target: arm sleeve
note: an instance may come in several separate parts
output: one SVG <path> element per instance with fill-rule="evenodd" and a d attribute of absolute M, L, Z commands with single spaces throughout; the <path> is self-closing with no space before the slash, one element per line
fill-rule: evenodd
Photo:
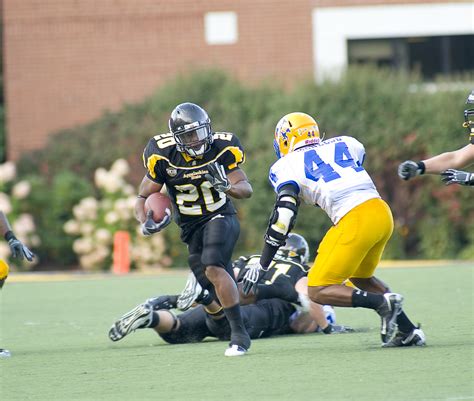
<path fill-rule="evenodd" d="M 144 166 L 146 170 L 146 176 L 151 180 L 157 183 L 162 184 L 164 183 L 164 176 L 161 169 L 164 158 L 159 154 L 157 146 L 156 141 L 152 138 L 148 143 L 144 150 L 142 157 Z"/>
<path fill-rule="evenodd" d="M 239 165 L 245 163 L 245 153 L 243 148 L 239 140 L 235 135 L 229 133 L 226 135 L 232 135 L 231 139 L 226 143 L 224 147 L 225 151 L 219 161 L 224 167 L 226 174 L 234 170 L 239 167 Z"/>

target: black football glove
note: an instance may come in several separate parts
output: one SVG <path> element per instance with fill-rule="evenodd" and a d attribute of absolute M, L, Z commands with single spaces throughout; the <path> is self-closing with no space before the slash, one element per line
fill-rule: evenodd
<path fill-rule="evenodd" d="M 209 173 L 205 175 L 206 180 L 210 182 L 215 189 L 220 192 L 224 192 L 228 191 L 231 187 L 231 183 L 228 179 L 223 166 L 215 162 L 208 165 L 208 169 Z"/>
<path fill-rule="evenodd" d="M 471 173 L 463 171 L 453 169 L 449 169 L 441 172 L 442 180 L 446 185 L 454 184 L 458 184 L 468 186 L 474 186 L 474 173 Z"/>
<path fill-rule="evenodd" d="M 399 165 L 398 168 L 398 175 L 401 179 L 406 180 L 408 180 L 418 175 L 424 174 L 425 168 L 424 163 L 422 162 L 416 162 L 411 160 L 407 160 Z"/>
<path fill-rule="evenodd" d="M 21 260 L 24 258 L 31 262 L 32 261 L 34 256 L 35 256 L 34 253 L 29 250 L 21 241 L 14 237 L 12 237 L 8 240 L 8 244 L 10 248 L 12 255 L 13 258 L 17 258 Z"/>
<path fill-rule="evenodd" d="M 157 223 L 153 220 L 153 211 L 149 210 L 146 215 L 146 219 L 144 223 L 142 223 L 141 228 L 143 235 L 148 236 L 156 233 L 160 231 L 170 224 L 171 220 L 171 212 L 167 210 L 166 215 L 161 222 Z"/>

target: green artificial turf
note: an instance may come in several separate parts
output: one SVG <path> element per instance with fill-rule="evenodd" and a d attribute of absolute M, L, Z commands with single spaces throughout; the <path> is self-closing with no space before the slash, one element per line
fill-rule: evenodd
<path fill-rule="evenodd" d="M 378 317 L 370 310 L 336 308 L 337 322 L 355 327 L 357 333 L 327 336 L 322 334 L 284 336 L 254 341 L 248 355 L 238 358 L 224 358 L 225 343 L 210 340 L 200 344 L 167 345 L 150 330 L 139 330 L 117 343 L 112 343 L 107 336 L 108 329 L 115 319 L 150 296 L 178 292 L 184 284 L 185 275 L 181 273 L 152 277 L 114 277 L 56 282 L 7 282 L 1 294 L 0 346 L 13 352 L 11 358 L 0 359 L 0 397 L 1 401 L 20 400 L 190 400 L 222 401 L 259 400 L 444 400 L 474 400 L 474 352 L 473 283 L 474 265 L 465 265 L 381 270 L 377 274 L 405 297 L 404 309 L 414 322 L 422 322 L 429 346 L 389 349 L 380 348 Z"/>

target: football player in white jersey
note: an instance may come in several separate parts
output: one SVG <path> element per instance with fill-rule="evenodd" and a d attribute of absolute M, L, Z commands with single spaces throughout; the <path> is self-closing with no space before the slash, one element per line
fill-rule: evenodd
<path fill-rule="evenodd" d="M 399 294 L 390 292 L 388 286 L 373 275 L 382 255 L 385 246 L 393 231 L 393 219 L 390 208 L 380 197 L 371 178 L 363 167 L 365 152 L 363 145 L 353 137 L 343 136 L 321 141 L 317 122 L 309 115 L 297 111 L 284 116 L 276 125 L 274 145 L 279 160 L 270 168 L 269 179 L 278 195 L 265 236 L 265 242 L 260 261 L 249 269 L 243 281 L 243 292 L 251 292 L 257 279 L 268 267 L 273 257 L 294 226 L 300 200 L 308 204 L 321 207 L 328 215 L 334 224 L 320 243 L 315 261 L 308 274 L 308 295 L 314 302 L 343 307 L 361 307 L 375 310 L 380 316 L 382 321 L 381 330 L 382 346 L 425 345 L 425 334 L 410 321 L 402 310 L 403 297 Z M 353 288 L 343 285 L 344 280 L 350 280 L 357 288 Z"/>

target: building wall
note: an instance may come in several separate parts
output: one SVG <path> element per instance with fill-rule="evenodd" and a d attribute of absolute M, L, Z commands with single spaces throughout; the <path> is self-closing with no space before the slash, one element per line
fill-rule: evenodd
<path fill-rule="evenodd" d="M 5 98 L 7 109 L 7 135 L 8 157 L 14 159 L 23 151 L 41 147 L 49 135 L 57 130 L 88 122 L 97 117 L 106 109 L 117 110 L 125 102 L 137 101 L 150 94 L 166 80 L 184 69 L 215 65 L 224 67 L 241 79 L 251 82 L 270 77 L 277 77 L 285 82 L 313 74 L 312 11 L 315 7 L 379 4 L 441 2 L 436 0 L 409 1 L 303 0 L 284 1 L 280 0 L 172 0 L 3 0 Z M 211 11 L 235 11 L 238 16 L 238 42 L 231 45 L 207 45 L 204 35 L 204 14 Z"/>
<path fill-rule="evenodd" d="M 59 129 L 84 123 L 100 115 L 104 109 L 117 109 L 125 102 L 137 101 L 148 95 L 168 78 L 183 69 L 200 66 L 219 65 L 232 71 L 241 79 L 257 80 L 274 74 L 283 78 L 310 72 L 312 67 L 311 48 L 311 15 L 308 0 L 297 0 L 293 2 L 258 0 L 247 1 L 143 0 L 82 0 L 4 0 L 5 67 L 8 141 L 9 157 L 16 158 L 20 152 L 41 146 L 49 134 Z M 210 46 L 204 42 L 203 16 L 206 11 L 223 11 L 238 12 L 239 36 L 238 44 Z"/>

